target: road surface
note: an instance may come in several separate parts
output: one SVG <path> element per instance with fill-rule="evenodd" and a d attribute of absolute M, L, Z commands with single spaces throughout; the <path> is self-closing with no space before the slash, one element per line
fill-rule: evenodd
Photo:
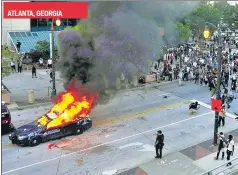
<path fill-rule="evenodd" d="M 28 175 L 32 174 L 37 175 L 86 175 L 109 175 L 116 174 L 141 164 L 153 160 L 155 155 L 154 144 L 157 130 L 161 129 L 165 136 L 164 156 L 169 154 L 198 143 L 209 139 L 213 136 L 214 114 L 206 105 L 202 106 L 197 114 L 191 115 L 187 107 L 191 100 L 195 99 L 207 103 L 210 99 L 208 88 L 188 83 L 180 88 L 177 83 L 167 85 L 156 88 L 149 88 L 144 90 L 128 91 L 119 94 L 106 105 L 97 106 L 91 115 L 93 119 L 93 128 L 79 136 L 73 136 L 62 139 L 44 143 L 36 147 L 19 147 L 10 144 L 7 135 L 2 137 L 3 146 L 2 151 L 2 174 L 17 175 L 21 174 Z M 31 121 L 48 109 L 46 106 L 37 108 L 12 112 L 12 119 L 14 124 L 18 126 Z M 220 131 L 227 132 L 238 128 L 237 121 L 231 117 L 226 119 L 226 125 Z M 48 144 L 53 143 L 59 146 L 61 142 L 67 143 L 64 147 L 58 148 L 48 149 Z M 200 168 L 193 171 L 198 174 L 202 172 Z M 234 101 L 233 106 L 238 106 L 237 101 Z M 234 107 L 230 111 L 231 114 Z"/>

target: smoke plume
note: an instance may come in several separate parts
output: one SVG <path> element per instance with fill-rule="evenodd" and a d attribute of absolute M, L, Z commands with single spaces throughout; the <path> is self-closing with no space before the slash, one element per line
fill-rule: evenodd
<path fill-rule="evenodd" d="M 59 46 L 60 58 L 58 62 L 58 67 L 62 77 L 66 85 L 73 79 L 77 79 L 85 86 L 101 92 L 108 88 L 114 88 L 116 83 L 116 78 L 121 76 L 121 72 L 125 75 L 125 79 L 130 83 L 133 76 L 138 76 L 150 73 L 149 62 L 158 60 L 164 43 L 160 31 L 160 27 L 165 29 L 166 36 L 174 36 L 173 25 L 175 21 L 184 16 L 188 12 L 194 8 L 197 2 L 123 2 L 105 2 L 89 2 L 89 18 L 85 20 L 80 21 L 79 24 L 87 29 L 87 35 L 72 30 L 68 30 L 61 33 L 59 37 Z"/>

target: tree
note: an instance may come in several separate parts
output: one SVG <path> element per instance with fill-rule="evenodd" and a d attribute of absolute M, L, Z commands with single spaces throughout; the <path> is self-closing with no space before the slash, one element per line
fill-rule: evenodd
<path fill-rule="evenodd" d="M 191 35 L 191 33 L 190 28 L 188 24 L 184 24 L 180 22 L 177 22 L 174 26 L 176 30 L 176 36 L 178 41 L 180 42 L 187 41 Z"/>
<path fill-rule="evenodd" d="M 191 12 L 187 17 L 187 22 L 188 22 L 192 32 L 193 36 L 198 38 L 201 37 L 202 37 L 205 27 L 206 23 L 212 24 L 215 26 L 217 26 L 220 20 L 220 14 L 218 9 L 211 4 L 207 3 L 201 2 L 196 9 Z M 211 35 L 215 30 L 215 28 L 211 25 L 209 25 L 209 28 L 211 32 Z"/>
<path fill-rule="evenodd" d="M 2 67 L 1 72 L 2 70 L 2 75 L 3 77 L 7 76 L 11 73 L 10 62 L 12 59 L 15 63 L 20 57 L 20 54 L 17 53 L 12 51 L 6 46 L 2 46 L 1 49 L 2 57 L 1 64 L 2 62 Z"/>
<path fill-rule="evenodd" d="M 37 41 L 36 46 L 35 44 L 35 49 L 47 55 L 50 55 L 50 42 L 46 40 L 41 40 L 43 41 Z"/>
<path fill-rule="evenodd" d="M 38 50 L 31 50 L 28 54 L 29 58 L 31 58 L 33 63 L 34 63 L 38 62 L 40 58 L 45 58 L 46 60 L 45 54 L 42 52 Z"/>
<path fill-rule="evenodd" d="M 33 56 L 34 57 L 38 55 L 41 55 L 43 59 L 48 59 L 50 56 L 50 42 L 46 40 L 41 40 L 43 41 L 38 41 L 35 46 L 35 50 L 30 51 L 33 53 L 31 53 Z M 56 46 L 54 48 L 54 56 L 57 60 L 59 56 L 58 55 L 58 50 Z M 38 59 L 38 60 L 36 59 L 38 58 L 33 59 L 36 61 L 38 61 L 39 60 L 40 56 Z M 38 53 L 40 52 L 43 54 Z"/>
<path fill-rule="evenodd" d="M 219 1 L 215 2 L 214 3 L 214 7 L 218 9 L 220 11 L 221 19 L 222 17 L 223 26 L 223 30 L 225 30 L 229 29 L 233 30 L 235 29 L 233 24 L 237 19 L 237 18 L 236 14 L 238 13 L 236 8 L 237 7 L 230 4 L 226 1 L 222 1 L 218 2 Z"/>

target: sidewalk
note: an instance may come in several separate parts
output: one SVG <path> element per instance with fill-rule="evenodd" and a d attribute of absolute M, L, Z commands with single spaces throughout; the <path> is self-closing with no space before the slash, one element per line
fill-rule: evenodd
<path fill-rule="evenodd" d="M 26 96 L 25 98 L 27 99 L 23 100 L 14 100 L 9 104 L 7 105 L 10 111 L 11 110 L 25 109 L 27 108 L 36 107 L 44 105 L 48 105 L 52 104 L 50 97 L 36 98 L 34 104 L 29 104 L 27 100 L 28 100 Z M 174 83 L 178 83 L 178 80 L 175 80 L 171 81 L 166 81 L 158 83 L 157 82 L 153 82 L 141 85 L 137 87 L 132 87 L 125 89 L 118 90 L 117 93 L 129 91 L 133 91 L 140 90 L 147 88 L 152 88 L 168 84 Z"/>
<path fill-rule="evenodd" d="M 200 174 L 210 170 L 226 163 L 226 156 L 224 160 L 219 159 L 218 161 L 213 158 L 216 157 L 217 147 L 213 146 L 212 143 L 213 139 L 206 141 L 174 153 L 168 155 L 164 155 L 162 159 L 154 159 L 151 161 L 126 171 L 122 172 L 116 175 L 200 175 Z M 235 143 L 235 150 L 234 154 L 231 159 L 238 157 L 238 129 L 237 129 L 225 134 L 227 136 L 232 133 Z M 238 168 L 238 166 L 234 166 L 234 167 L 226 171 L 226 173 L 222 174 L 220 172 L 226 169 L 226 166 L 223 166 L 215 171 L 214 170 L 214 174 L 224 175 L 230 173 L 234 173 Z"/>

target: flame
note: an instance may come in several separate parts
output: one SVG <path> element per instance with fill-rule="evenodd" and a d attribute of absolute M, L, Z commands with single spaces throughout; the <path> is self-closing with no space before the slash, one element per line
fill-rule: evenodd
<path fill-rule="evenodd" d="M 98 96 L 98 94 L 87 93 L 83 94 L 83 92 L 79 93 L 77 89 L 73 88 L 69 88 L 71 89 L 66 92 L 64 92 L 58 95 L 57 99 L 57 103 L 49 110 L 49 112 L 39 118 L 37 121 L 42 127 L 46 126 L 47 130 L 48 130 L 61 127 L 65 125 L 73 122 L 79 119 L 80 118 L 84 118 L 88 116 L 91 111 L 94 105 L 94 103 Z M 51 116 L 52 115 L 55 117 L 51 118 Z"/>

